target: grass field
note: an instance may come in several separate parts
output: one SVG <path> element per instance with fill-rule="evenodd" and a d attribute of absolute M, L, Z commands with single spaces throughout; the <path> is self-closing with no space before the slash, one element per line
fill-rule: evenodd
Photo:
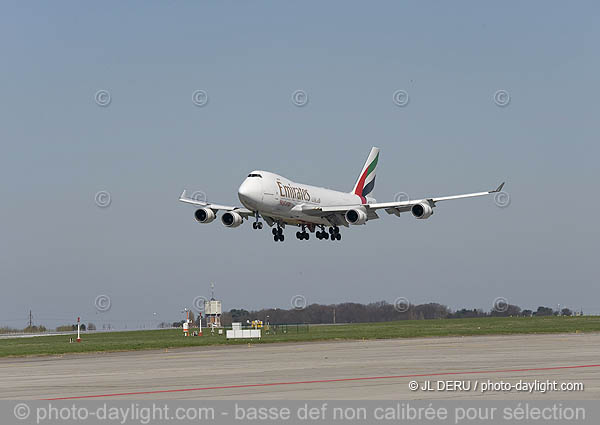
<path fill-rule="evenodd" d="M 356 339 L 379 339 L 425 337 L 481 335 L 498 334 L 600 332 L 600 316 L 560 317 L 521 317 L 496 318 L 423 320 L 335 325 L 311 325 L 308 332 L 297 333 L 291 325 L 288 332 L 274 335 L 264 335 L 260 341 L 254 339 L 251 343 L 264 343 Z M 225 336 L 212 335 L 205 330 L 204 337 L 183 337 L 182 330 L 167 329 L 162 330 L 117 332 L 82 334 L 82 342 L 69 344 L 69 335 L 5 339 L 0 340 L 0 357 L 35 355 L 51 355 L 73 353 L 156 349 L 216 345 L 247 344 L 250 340 L 226 340 Z"/>

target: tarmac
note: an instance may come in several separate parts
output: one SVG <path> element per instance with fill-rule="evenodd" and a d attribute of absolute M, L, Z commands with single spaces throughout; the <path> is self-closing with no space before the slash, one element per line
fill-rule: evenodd
<path fill-rule="evenodd" d="M 600 333 L 455 337 L 381 340 L 258 344 L 188 348 L 161 350 L 0 359 L 0 399 L 59 399 L 63 398 L 126 399 L 215 399 L 236 400 L 275 399 L 312 400 L 376 399 L 395 400 L 431 399 L 508 399 L 531 400 L 600 399 Z M 560 388 L 564 385 L 571 386 L 583 385 L 583 389 Z M 411 381 L 416 381 L 418 389 L 411 389 Z M 549 391 L 553 381 L 558 388 Z"/>

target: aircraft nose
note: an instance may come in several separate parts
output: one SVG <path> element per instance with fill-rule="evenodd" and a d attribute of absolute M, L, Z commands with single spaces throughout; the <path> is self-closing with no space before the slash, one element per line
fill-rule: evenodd
<path fill-rule="evenodd" d="M 252 181 L 245 180 L 241 185 L 238 190 L 238 196 L 241 202 L 245 204 L 252 203 L 254 202 L 256 197 L 257 191 L 255 186 Z"/>
<path fill-rule="evenodd" d="M 238 190 L 238 194 L 240 197 L 241 198 L 248 198 L 250 195 L 251 194 L 250 185 L 247 181 L 244 181 L 240 186 Z"/>

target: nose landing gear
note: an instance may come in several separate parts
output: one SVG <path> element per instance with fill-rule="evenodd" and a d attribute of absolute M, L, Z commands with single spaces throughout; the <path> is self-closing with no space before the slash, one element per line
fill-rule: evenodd
<path fill-rule="evenodd" d="M 259 221 L 259 216 L 257 211 L 255 214 L 256 219 L 254 223 L 253 221 L 252 227 L 253 225 L 253 229 L 262 229 L 263 225 L 262 222 Z"/>

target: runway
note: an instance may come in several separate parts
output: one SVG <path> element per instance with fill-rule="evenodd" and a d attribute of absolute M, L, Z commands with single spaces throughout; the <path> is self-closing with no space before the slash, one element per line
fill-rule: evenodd
<path fill-rule="evenodd" d="M 115 353 L 0 359 L 0 399 L 112 398 L 117 399 L 330 399 L 600 399 L 600 334 L 558 334 L 432 338 L 285 344 L 257 344 L 246 346 L 210 347 Z M 521 381 L 532 384 L 536 382 L 556 381 L 559 386 L 564 383 L 582 383 L 585 389 L 577 391 L 506 391 L 506 386 Z M 481 392 L 482 385 L 504 382 L 505 390 Z M 411 390 L 408 384 L 416 380 L 421 388 L 428 381 L 434 391 Z M 449 391 L 447 382 L 463 381 L 463 389 Z"/>

